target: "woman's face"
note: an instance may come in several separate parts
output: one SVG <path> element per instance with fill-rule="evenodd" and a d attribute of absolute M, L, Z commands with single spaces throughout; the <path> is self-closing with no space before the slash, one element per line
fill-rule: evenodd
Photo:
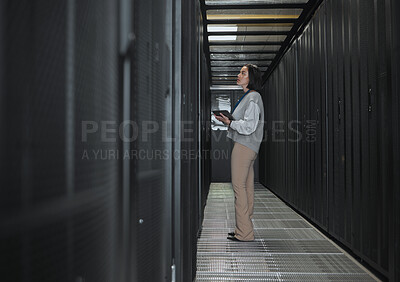
<path fill-rule="evenodd" d="M 240 72 L 237 77 L 238 77 L 237 82 L 238 85 L 243 87 L 247 87 L 248 83 L 249 83 L 249 79 L 248 68 L 245 66 L 243 66 Z"/>

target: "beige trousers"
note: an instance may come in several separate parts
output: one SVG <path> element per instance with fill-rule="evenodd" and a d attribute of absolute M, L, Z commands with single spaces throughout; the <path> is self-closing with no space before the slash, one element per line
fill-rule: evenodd
<path fill-rule="evenodd" d="M 235 235 L 239 240 L 248 241 L 254 241 L 254 233 L 252 220 L 254 205 L 254 162 L 257 156 L 257 155 L 254 151 L 243 145 L 235 142 L 231 157 L 231 168 L 232 182 L 235 198 L 235 218 L 236 222 Z"/>

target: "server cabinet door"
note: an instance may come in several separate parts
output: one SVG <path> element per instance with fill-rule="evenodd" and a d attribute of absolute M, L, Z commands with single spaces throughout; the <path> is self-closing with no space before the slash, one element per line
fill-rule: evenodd
<path fill-rule="evenodd" d="M 171 41 L 172 35 L 171 24 L 172 6 L 171 1 L 152 0 L 150 1 L 134 1 L 134 29 L 135 41 L 133 46 L 132 81 L 132 96 L 131 101 L 132 117 L 139 130 L 130 152 L 132 182 L 131 186 L 132 196 L 132 227 L 131 248 L 132 264 L 131 277 L 133 281 L 170 281 L 172 260 L 171 253 L 171 213 L 172 189 L 171 170 L 173 157 L 171 149 L 172 106 L 170 89 L 171 73 Z"/>
<path fill-rule="evenodd" d="M 344 226 L 343 221 L 348 213 L 346 211 L 347 200 L 344 189 L 345 185 L 345 162 L 344 139 L 344 134 L 346 119 L 344 110 L 345 106 L 344 72 L 343 43 L 342 30 L 343 18 L 341 7 L 343 1 L 327 1 L 327 43 L 328 63 L 327 75 L 328 81 L 328 103 L 330 106 L 328 110 L 328 115 L 330 116 L 329 133 L 329 178 L 329 229 L 339 240 L 344 238 Z"/>

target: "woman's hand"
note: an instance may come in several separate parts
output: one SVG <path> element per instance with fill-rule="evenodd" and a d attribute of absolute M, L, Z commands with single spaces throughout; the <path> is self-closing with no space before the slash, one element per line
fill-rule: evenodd
<path fill-rule="evenodd" d="M 217 115 L 214 114 L 214 115 L 216 118 L 218 120 L 222 122 L 227 125 L 230 125 L 230 121 L 231 122 L 228 117 L 224 116 L 221 112 L 221 114 L 217 116 Z"/>

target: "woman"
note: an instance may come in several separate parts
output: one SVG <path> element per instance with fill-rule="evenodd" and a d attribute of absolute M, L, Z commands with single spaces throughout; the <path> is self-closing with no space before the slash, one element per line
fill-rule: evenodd
<path fill-rule="evenodd" d="M 227 117 L 222 114 L 216 118 L 228 126 L 228 137 L 234 141 L 234 146 L 232 151 L 231 162 L 232 185 L 234 190 L 235 198 L 235 216 L 236 224 L 235 231 L 229 233 L 227 239 L 235 241 L 254 241 L 254 233 L 252 220 L 254 203 L 254 162 L 257 156 L 263 136 L 264 110 L 262 99 L 259 93 L 261 86 L 261 71 L 257 66 L 250 64 L 245 64 L 238 75 L 237 84 L 243 88 L 244 94 L 236 104 L 232 112 L 234 119 L 232 121 Z"/>

